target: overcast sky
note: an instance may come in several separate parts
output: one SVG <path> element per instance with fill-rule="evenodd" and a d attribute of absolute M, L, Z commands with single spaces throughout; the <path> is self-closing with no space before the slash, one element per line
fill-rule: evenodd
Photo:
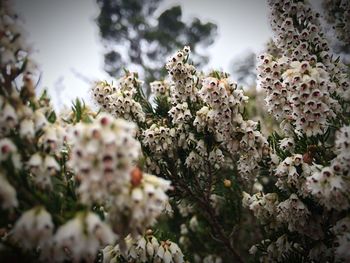
<path fill-rule="evenodd" d="M 61 104 L 70 105 L 72 100 L 77 97 L 81 97 L 87 102 L 90 98 L 89 90 L 90 86 L 77 75 L 77 72 L 91 80 L 100 79 L 110 79 L 103 71 L 103 51 L 98 34 L 98 29 L 94 21 L 99 12 L 95 0 L 15 0 L 15 7 L 25 22 L 25 28 L 28 34 L 28 38 L 34 49 L 33 56 L 42 70 L 41 88 L 48 87 L 56 107 Z M 208 50 L 211 59 L 208 67 L 228 71 L 231 60 L 248 50 L 259 51 L 270 37 L 271 32 L 269 27 L 267 5 L 265 1 L 261 0 L 165 0 L 161 8 L 181 3 L 185 20 L 194 17 L 198 17 L 204 20 L 217 23 L 219 33 L 214 44 Z M 59 87 L 59 94 L 55 93 L 54 87 Z"/>

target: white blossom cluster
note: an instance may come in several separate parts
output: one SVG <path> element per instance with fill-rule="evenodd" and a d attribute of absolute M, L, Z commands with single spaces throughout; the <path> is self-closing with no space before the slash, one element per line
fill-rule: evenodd
<path fill-rule="evenodd" d="M 188 107 L 187 101 L 182 103 L 176 104 L 169 110 L 169 116 L 173 117 L 172 118 L 172 122 L 175 124 L 179 125 L 184 124 L 189 121 L 192 117 L 192 115 Z"/>
<path fill-rule="evenodd" d="M 1 88 L 0 103 L 0 146 L 1 152 L 0 163 L 10 161 L 16 171 L 23 169 L 30 169 L 29 162 L 39 155 L 46 156 L 39 164 L 37 160 L 38 169 L 32 173 L 28 181 L 41 188 L 46 188 L 51 186 L 50 174 L 53 175 L 59 170 L 55 159 L 60 150 L 59 145 L 63 144 L 64 136 L 47 141 L 45 137 L 50 126 L 46 116 L 53 112 L 49 103 L 41 105 L 42 101 L 34 99 L 35 94 L 33 76 L 35 72 L 35 65 L 28 56 L 30 50 L 24 41 L 22 29 L 19 24 L 17 15 L 11 11 L 11 6 L 9 1 L 4 1 L 1 3 L 0 20 L 1 43 L 0 54 L 0 84 Z M 1 169 L 1 179 L 0 192 L 3 208 L 9 209 L 18 205 L 15 188 L 9 182 L 14 173 L 5 169 Z M 20 83 L 20 91 L 15 86 L 14 81 Z M 27 151 L 23 154 L 23 146 L 28 147 Z M 30 100 L 35 107 L 28 104 Z M 58 146 L 52 150 L 50 146 Z"/>
<path fill-rule="evenodd" d="M 268 2 L 271 9 L 271 25 L 276 37 L 275 40 L 278 48 L 283 51 L 285 55 L 290 56 L 294 59 L 299 60 L 309 60 L 313 54 L 314 54 L 329 50 L 328 44 L 323 35 L 318 18 L 320 14 L 315 13 L 307 2 L 303 1 L 285 0 L 280 1 L 276 0 L 269 0 Z"/>
<path fill-rule="evenodd" d="M 284 190 L 292 189 L 297 192 L 300 196 L 307 196 L 309 192 L 306 185 L 306 180 L 312 173 L 315 169 L 303 160 L 303 156 L 300 154 L 295 154 L 286 158 L 279 164 L 275 170 L 275 175 L 278 179 L 277 180 L 276 185 L 279 189 Z"/>
<path fill-rule="evenodd" d="M 350 171 L 350 126 L 344 126 L 336 134 L 335 146 L 337 155 L 331 162 L 331 166 L 322 167 L 316 172 L 307 178 L 307 187 L 311 195 L 322 205 L 328 209 L 334 209 L 339 211 L 348 209 L 350 202 L 350 183 L 349 179 Z"/>
<path fill-rule="evenodd" d="M 330 166 L 323 167 L 312 162 L 300 154 L 293 154 L 280 162 L 273 160 L 275 168 L 272 171 L 277 180 L 275 185 L 284 193 L 288 193 L 289 197 L 275 193 L 265 193 L 259 192 L 251 196 L 244 192 L 243 199 L 243 205 L 249 208 L 264 226 L 268 226 L 272 231 L 286 227 L 290 233 L 298 233 L 314 240 L 319 241 L 310 248 L 308 256 L 309 260 L 316 260 L 321 256 L 328 258 L 333 253 L 340 259 L 346 258 L 347 253 L 344 247 L 349 244 L 347 230 L 340 234 L 335 234 L 335 248 L 333 252 L 332 248 L 326 246 L 323 240 L 326 236 L 322 227 L 322 216 L 313 211 L 313 205 L 309 203 L 313 199 L 327 211 L 334 210 L 345 211 L 349 208 L 350 196 L 349 191 L 350 187 L 348 178 L 349 168 L 349 145 L 350 126 L 344 126 L 336 133 L 335 148 L 336 157 L 331 162 Z M 274 241 L 268 240 L 263 241 L 258 245 L 253 246 L 250 252 L 254 254 L 258 251 L 258 247 L 265 246 L 267 254 L 261 255 L 260 260 L 267 258 L 270 260 L 281 260 L 283 256 L 295 249 L 300 250 L 301 253 L 305 253 L 304 249 L 301 245 L 294 242 L 285 240 L 281 243 L 280 237 Z M 280 146 L 286 145 L 288 147 L 293 146 L 295 142 L 290 138 L 286 138 L 280 141 Z M 289 239 L 286 233 L 285 238 Z M 340 222 L 339 225 L 345 225 Z"/>
<path fill-rule="evenodd" d="M 338 101 L 333 98 L 335 93 L 347 101 L 349 97 L 349 84 L 346 76 L 345 67 L 341 62 L 333 60 L 329 53 L 329 48 L 321 30 L 318 15 L 314 13 L 308 3 L 301 1 L 286 0 L 280 1 L 270 0 L 269 4 L 271 8 L 271 23 L 276 36 L 276 44 L 283 54 L 265 54 L 260 56 L 260 63 L 258 67 L 260 86 L 266 90 L 267 94 L 266 100 L 268 111 L 276 117 L 292 124 L 296 131 L 311 136 L 322 134 L 328 126 L 331 119 L 341 110 Z"/>
<path fill-rule="evenodd" d="M 238 89 L 236 84 L 227 78 L 219 79 L 212 77 L 207 77 L 202 80 L 202 87 L 199 91 L 199 96 L 206 105 L 201 108 L 196 114 L 196 118 L 193 124 L 197 127 L 197 131 L 207 130 L 214 133 L 217 141 L 229 141 L 233 132 L 235 131 L 235 127 L 243 122 L 240 112 L 241 107 L 247 102 L 248 97 L 244 96 L 242 90 Z"/>
<path fill-rule="evenodd" d="M 150 83 L 150 86 L 152 94 L 157 97 L 164 96 L 165 96 L 169 95 L 169 91 L 170 89 L 169 84 L 168 82 L 164 80 L 165 81 L 154 81 Z"/>
<path fill-rule="evenodd" d="M 333 234 L 335 234 L 336 238 L 334 246 L 336 247 L 335 252 L 336 260 L 340 262 L 345 262 L 349 259 L 350 255 L 350 249 L 349 251 L 350 243 L 350 217 L 348 216 L 339 220 L 334 226 L 331 230 Z"/>
<path fill-rule="evenodd" d="M 95 214 L 90 212 L 83 212 L 76 215 L 76 217 L 68 221 L 63 225 L 59 227 L 52 239 L 52 247 L 53 253 L 52 255 L 55 262 L 64 262 L 68 260 L 75 262 L 79 262 L 83 261 L 88 262 L 94 262 L 97 251 L 106 245 L 111 244 L 116 240 L 116 236 L 108 225 L 101 221 L 99 217 Z"/>
<path fill-rule="evenodd" d="M 209 131 L 213 133 L 217 141 L 232 154 L 240 152 L 240 159 L 238 163 L 238 168 L 242 177 L 246 178 L 257 168 L 257 164 L 263 156 L 264 152 L 268 145 L 267 141 L 257 129 L 257 123 L 250 120 L 244 121 L 240 111 L 242 106 L 247 102 L 248 97 L 244 96 L 243 91 L 237 88 L 236 84 L 227 78 L 219 79 L 212 77 L 203 78 L 202 87 L 199 93 L 199 97 L 205 102 L 205 106 L 198 110 L 193 124 L 197 127 L 197 131 Z"/>
<path fill-rule="evenodd" d="M 321 64 L 315 65 L 311 65 L 309 61 L 292 61 L 284 56 L 277 60 L 267 54 L 260 57 L 261 61 L 259 66 L 260 76 L 260 86 L 266 90 L 267 94 L 266 100 L 268 111 L 278 119 L 284 119 L 288 122 L 292 123 L 298 133 L 304 133 L 308 136 L 315 136 L 324 133 L 325 129 L 329 126 L 330 119 L 334 118 L 336 113 L 340 112 L 340 107 L 338 102 L 330 96 L 336 89 L 336 84 L 330 81 L 330 76 Z"/>
<path fill-rule="evenodd" d="M 265 194 L 261 192 L 259 192 L 253 195 L 252 196 L 245 192 L 243 192 L 243 197 L 242 204 L 250 209 L 254 214 L 254 216 L 262 222 L 262 224 L 269 224 L 269 227 L 274 228 L 277 224 L 277 217 L 276 219 L 277 211 L 277 207 L 279 203 L 278 199 L 278 195 L 275 193 L 269 193 Z"/>
<path fill-rule="evenodd" d="M 348 125 L 349 126 L 344 126 L 338 130 L 336 134 L 335 147 L 335 152 L 338 156 L 332 161 L 332 165 L 331 165 L 336 172 L 346 177 L 350 177 L 350 150 L 349 152 L 350 146 L 350 126 Z"/>
<path fill-rule="evenodd" d="M 16 222 L 9 236 L 10 240 L 25 250 L 37 250 L 41 252 L 40 257 L 41 261 L 60 262 L 65 262 L 68 260 L 79 262 L 83 260 L 86 262 L 92 262 L 95 258 L 97 251 L 105 245 L 113 243 L 116 239 L 115 235 L 110 228 L 110 227 L 101 221 L 98 216 L 92 213 L 81 213 L 58 228 L 54 234 L 54 226 L 51 215 L 42 207 L 35 207 L 30 210 L 24 212 Z"/>
<path fill-rule="evenodd" d="M 141 88 L 142 83 L 137 77 L 137 73 L 127 73 L 125 76 L 118 80 L 118 86 L 116 87 L 112 84 L 105 82 L 98 82 L 92 89 L 93 95 L 97 103 L 102 106 L 103 109 L 118 118 L 123 118 L 127 120 L 136 120 L 140 122 L 145 122 L 145 114 L 142 109 L 140 103 L 135 100 L 135 96 L 137 92 L 137 89 Z"/>
<path fill-rule="evenodd" d="M 274 241 L 273 241 L 269 239 L 263 240 L 260 245 L 253 245 L 249 251 L 253 255 L 257 253 L 258 249 L 259 246 L 263 246 L 266 247 L 266 250 L 268 252 L 260 257 L 260 262 L 283 262 L 283 257 L 289 252 L 296 251 L 303 252 L 300 244 L 296 242 L 289 239 L 287 235 L 283 234 Z"/>
<path fill-rule="evenodd" d="M 194 150 L 192 151 L 191 151 L 187 157 L 185 162 L 186 166 L 195 170 L 199 170 L 205 163 L 203 157 L 200 155 Z"/>
<path fill-rule="evenodd" d="M 50 155 L 47 155 L 39 152 L 34 154 L 30 157 L 30 158 L 27 164 L 30 172 L 34 179 L 35 184 L 41 188 L 44 189 L 51 188 L 51 183 L 50 176 L 54 176 L 55 175 L 59 172 L 60 168 L 59 164 L 58 163 L 54 157 Z"/>
<path fill-rule="evenodd" d="M 72 147 L 72 152 L 69 165 L 74 172 L 79 185 L 77 189 L 81 202 L 91 205 L 96 203 L 100 204 L 104 204 L 109 211 L 108 217 L 115 231 L 121 234 L 136 234 L 142 232 L 145 227 L 153 225 L 157 217 L 166 209 L 168 202 L 168 198 L 165 192 L 170 189 L 170 182 L 158 177 L 151 175 L 142 173 L 135 165 L 141 153 L 140 144 L 135 138 L 136 132 L 136 126 L 133 124 L 121 119 L 115 119 L 111 116 L 106 114 L 101 114 L 92 124 L 78 124 L 73 128 L 71 141 Z M 129 221 L 127 226 L 123 223 L 126 216 Z"/>
<path fill-rule="evenodd" d="M 200 173 L 209 167 L 203 164 L 209 164 L 216 169 L 220 169 L 225 164 L 223 150 L 229 151 L 232 155 L 239 153 L 240 158 L 238 165 L 241 176 L 245 178 L 255 173 L 259 162 L 264 156 L 269 154 L 268 145 L 267 141 L 258 130 L 258 125 L 256 122 L 243 120 L 242 112 L 242 107 L 246 104 L 248 97 L 244 95 L 242 90 L 238 88 L 236 83 L 229 79 L 227 75 L 218 72 L 214 72 L 207 76 L 203 74 L 196 75 L 194 67 L 189 65 L 187 61 L 190 50 L 186 46 L 184 49 L 177 52 L 168 63 L 166 67 L 170 76 L 172 88 L 170 90 L 170 95 L 172 99 L 172 107 L 169 112 L 175 130 L 177 143 L 178 147 L 185 149 L 191 149 L 185 163 L 190 168 L 195 170 Z M 211 134 L 215 137 L 216 149 L 207 149 L 206 143 L 204 139 L 197 140 L 191 130 L 192 124 L 198 133 Z M 201 106 L 195 110 L 190 107 L 189 103 L 197 103 Z M 159 150 L 154 148 L 153 151 L 158 152 L 162 150 L 161 144 L 158 143 Z M 163 141 L 168 143 L 162 143 L 168 147 L 170 140 L 163 139 Z M 148 143 L 148 141 L 153 139 L 146 138 Z"/>
<path fill-rule="evenodd" d="M 187 63 L 187 61 L 190 51 L 190 47 L 186 46 L 181 50 L 176 53 L 176 54 L 172 56 L 166 65 L 166 68 L 171 78 L 172 82 L 170 86 L 170 90 L 171 96 L 173 103 L 181 102 L 185 102 L 188 100 L 193 101 L 197 101 L 197 94 L 195 82 L 196 80 L 195 74 L 196 70 L 194 66 Z"/>
<path fill-rule="evenodd" d="M 279 203 L 277 207 L 277 219 L 279 222 L 283 222 L 287 224 L 288 230 L 292 232 L 295 231 L 303 233 L 304 229 L 308 226 L 308 218 L 311 214 L 306 205 L 300 200 L 296 194 L 291 194 L 289 198 L 284 201 Z"/>
<path fill-rule="evenodd" d="M 175 129 L 160 125 L 154 124 L 152 124 L 151 127 L 143 131 L 143 144 L 149 148 L 155 156 L 160 155 L 166 153 L 171 157 L 173 154 L 175 135 Z"/>
<path fill-rule="evenodd" d="M 240 157 L 238 163 L 238 169 L 241 174 L 243 178 L 249 178 L 256 173 L 259 166 L 258 164 L 262 159 L 262 158 L 270 155 L 269 146 L 267 140 L 261 133 L 257 128 L 258 123 L 251 120 L 247 120 L 241 124 L 241 128 L 240 129 L 243 136 L 239 142 L 239 147 Z M 231 148 L 231 152 L 236 152 L 236 144 L 237 140 L 230 141 L 234 143 L 229 146 L 234 146 Z"/>
<path fill-rule="evenodd" d="M 23 213 L 19 219 L 16 222 L 10 234 L 12 241 L 24 248 L 26 250 L 39 249 L 44 251 L 48 249 L 51 244 L 54 228 L 51 215 L 42 207 L 35 207 Z"/>
<path fill-rule="evenodd" d="M 109 220 L 112 224 L 114 228 L 118 233 L 129 234 L 129 233 L 133 236 L 138 235 L 144 231 L 146 227 L 152 226 L 156 223 L 156 219 L 164 212 L 171 212 L 171 208 L 168 200 L 168 196 L 164 193 L 170 189 L 170 181 L 161 178 L 156 176 L 144 173 L 144 175 L 137 169 L 131 173 L 131 187 L 125 187 L 121 189 L 117 196 L 110 205 Z M 129 221 L 126 226 L 123 221 L 127 216 Z"/>
<path fill-rule="evenodd" d="M 41 262 L 93 262 L 99 249 L 115 242 L 119 229 L 123 235 L 143 232 L 145 228 L 154 224 L 157 217 L 165 210 L 171 210 L 166 193 L 170 188 L 170 182 L 154 176 L 135 171 L 136 162 L 140 156 L 140 143 L 135 139 L 136 129 L 134 124 L 102 114 L 90 123 L 78 122 L 84 119 L 76 116 L 73 122 L 71 114 L 66 121 L 61 119 L 54 113 L 45 92 L 39 99 L 35 98 L 32 70 L 32 63 L 27 56 L 29 51 L 22 41 L 20 29 L 15 22 L 18 18 L 7 9 L 8 1 L 2 1 L 0 13 L 0 68 L 0 207 L 3 219 L 8 221 L 4 226 L 2 222 L 1 240 L 37 256 Z M 107 84 L 98 86 L 95 91 L 98 102 L 104 103 L 118 92 L 124 100 L 120 105 L 106 105 L 117 107 L 125 118 L 133 113 L 133 117 L 143 121 L 144 115 L 140 105 L 133 100 L 140 82 L 135 74 L 128 74 L 118 82 L 118 89 L 113 88 Z M 73 219 L 69 211 L 64 211 L 81 206 L 81 202 L 90 208 L 102 205 L 99 209 L 109 221 L 110 226 L 105 223 L 94 213 L 88 211 L 78 212 Z M 71 199 L 77 189 L 78 201 Z M 68 194 L 67 199 L 71 203 L 66 203 L 64 194 Z M 76 185 L 71 179 L 76 178 Z M 85 112 L 78 112 L 82 114 L 90 114 Z M 22 80 L 16 78 L 24 76 Z M 55 182 L 51 180 L 55 176 Z"/>
<path fill-rule="evenodd" d="M 120 245 L 113 246 L 109 246 L 105 247 L 102 251 L 103 256 L 102 263 L 113 263 L 124 262 L 120 260 L 122 259 L 127 260 L 127 262 L 136 263 L 143 262 L 166 263 L 180 263 L 184 262 L 184 258 L 183 254 L 181 250 L 176 243 L 169 241 L 171 240 L 162 241 L 158 241 L 156 237 L 152 235 L 152 231 L 147 231 L 146 236 L 140 236 L 134 239 L 131 236 L 125 237 L 126 249 L 121 249 Z"/>
<path fill-rule="evenodd" d="M 140 144 L 134 137 L 136 133 L 136 128 L 134 124 L 120 119 L 114 119 L 111 115 L 101 114 L 92 124 L 78 123 L 71 132 L 70 141 L 72 147 L 69 165 L 74 172 L 77 180 L 80 184 L 77 190 L 82 203 L 90 204 L 97 203 L 105 203 L 111 195 L 125 186 L 130 181 L 130 174 L 136 162 L 140 155 Z"/>

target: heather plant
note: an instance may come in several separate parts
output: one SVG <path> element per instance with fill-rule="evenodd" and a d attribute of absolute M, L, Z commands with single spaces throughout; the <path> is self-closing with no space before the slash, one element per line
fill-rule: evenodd
<path fill-rule="evenodd" d="M 346 247 L 350 245 L 348 237 L 349 233 L 349 152 L 349 77 L 346 72 L 346 66 L 332 56 L 318 20 L 319 14 L 313 12 L 310 5 L 305 1 L 289 1 L 269 1 L 271 12 L 271 22 L 275 35 L 275 42 L 279 52 L 260 55 L 259 76 L 260 86 L 266 90 L 268 111 L 281 121 L 282 134 L 274 133 L 269 137 L 271 152 L 271 162 L 268 175 L 258 177 L 263 190 L 253 194 L 244 194 L 243 202 L 254 214 L 264 227 L 265 233 L 263 240 L 249 250 L 261 261 L 294 262 L 345 262 L 350 258 Z"/>
<path fill-rule="evenodd" d="M 266 52 L 258 57 L 258 86 L 265 95 L 266 110 L 280 127 L 269 131 L 264 118 L 257 122 L 242 88 L 226 72 L 212 71 L 208 73 L 199 71 L 191 61 L 191 49 L 187 45 L 171 56 L 164 67 L 169 76 L 149 83 L 152 93 L 149 99 L 143 92 L 143 83 L 136 72 L 125 71 L 123 76 L 112 82 L 98 81 L 90 89 L 98 110 L 94 111 L 82 101 L 76 99 L 71 109 L 56 114 L 45 91 L 40 97 L 35 92 L 36 65 L 30 58 L 30 49 L 26 44 L 16 15 L 12 12 L 8 2 L 1 3 L 0 24 L 1 39 L 0 140 L 0 258 L 5 262 L 24 260 L 32 262 L 207 262 L 347 262 L 349 258 L 350 234 L 350 161 L 349 70 L 339 59 L 332 56 L 318 19 L 307 1 L 270 1 L 271 23 L 275 38 L 268 45 Z M 251 105 L 262 108 L 260 102 L 250 101 Z"/>

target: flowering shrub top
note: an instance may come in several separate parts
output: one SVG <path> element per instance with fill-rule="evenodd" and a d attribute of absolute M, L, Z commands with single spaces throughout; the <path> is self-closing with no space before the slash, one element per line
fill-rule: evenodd
<path fill-rule="evenodd" d="M 279 1 L 270 0 L 271 24 L 276 38 L 259 58 L 259 85 L 265 90 L 267 109 L 280 123 L 281 131 L 265 136 L 260 131 L 262 123 L 251 120 L 244 109 L 248 99 L 240 87 L 224 72 L 213 71 L 207 74 L 200 72 L 190 62 L 190 46 L 178 51 L 165 64 L 169 78 L 150 83 L 154 101 L 148 100 L 143 93 L 143 82 L 139 80 L 137 73 L 127 71 L 116 83 L 98 82 L 92 87 L 92 95 L 102 112 L 95 113 L 79 100 L 74 103 L 71 111 L 55 114 L 45 91 L 39 98 L 35 94 L 35 65 L 31 62 L 29 49 L 22 40 L 22 34 L 17 22 L 6 1 L 1 3 L 0 24 L 1 59 L 0 92 L 0 257 L 8 261 L 26 257 L 29 261 L 58 262 L 192 262 L 244 262 L 248 259 L 263 262 L 345 262 L 349 257 L 350 213 L 350 158 L 349 77 L 346 66 L 338 59 L 333 58 L 319 23 L 319 15 L 314 13 L 306 1 L 283 0 Z"/>

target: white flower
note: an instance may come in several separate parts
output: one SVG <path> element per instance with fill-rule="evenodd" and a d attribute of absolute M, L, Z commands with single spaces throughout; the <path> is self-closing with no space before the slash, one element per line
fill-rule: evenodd
<path fill-rule="evenodd" d="M 152 92 L 156 97 L 164 95 L 167 95 L 169 91 L 169 84 L 165 81 L 154 81 L 150 83 L 151 90 Z"/>
<path fill-rule="evenodd" d="M 311 194 L 318 202 L 324 206 L 329 210 L 331 209 L 342 210 L 347 209 L 349 205 L 350 185 L 348 181 L 341 176 L 334 173 L 333 169 L 330 167 L 324 167 L 321 171 L 315 172 L 312 176 L 308 177 L 306 183 L 307 187 Z"/>
<path fill-rule="evenodd" d="M 21 121 L 20 124 L 19 132 L 21 137 L 24 138 L 30 139 L 34 138 L 35 134 L 35 129 L 33 120 L 29 119 L 25 119 Z"/>
<path fill-rule="evenodd" d="M 0 110 L 1 108 L 0 117 L 0 134 L 5 134 L 5 135 L 18 124 L 18 118 L 17 114 L 15 110 L 9 103 L 5 102 L 5 98 L 1 96 L 0 97 Z"/>
<path fill-rule="evenodd" d="M 2 138 L 4 139 L 0 139 L 0 149 L 1 153 L 0 157 L 0 161 L 4 161 L 8 159 L 9 157 L 17 152 L 17 148 L 13 142 L 10 139 L 6 138 Z"/>
<path fill-rule="evenodd" d="M 303 158 L 301 154 L 295 154 L 289 157 L 288 157 L 280 163 L 277 167 L 275 171 L 275 175 L 278 179 L 275 185 L 282 190 L 285 189 L 296 189 L 300 195 L 305 196 L 309 193 L 306 186 L 306 178 L 310 175 L 315 168 L 309 165 L 303 161 Z"/>
<path fill-rule="evenodd" d="M 172 241 L 166 240 L 168 241 L 161 242 L 161 243 L 158 249 L 156 256 L 157 259 L 162 260 L 159 262 L 169 263 L 173 262 L 176 263 L 180 263 L 184 262 L 183 256 L 182 252 L 176 243 L 170 242 Z"/>
<path fill-rule="evenodd" d="M 39 145 L 43 146 L 45 150 L 49 151 L 51 153 L 59 153 L 59 152 L 62 148 L 65 140 L 66 134 L 66 133 L 65 129 L 57 124 L 51 124 L 43 127 L 44 128 L 44 132 L 42 136 L 40 137 L 39 141 Z"/>
<path fill-rule="evenodd" d="M 152 234 L 152 230 L 147 230 L 146 235 L 133 238 L 129 235 L 124 240 L 125 248 L 122 252 L 119 244 L 114 247 L 108 246 L 102 250 L 103 254 L 104 262 L 116 262 L 116 260 L 121 259 L 130 262 L 148 262 L 171 263 L 180 263 L 184 262 L 183 255 L 180 249 L 177 244 L 168 240 L 159 242 Z"/>
<path fill-rule="evenodd" d="M 50 176 L 55 175 L 60 169 L 60 167 L 55 158 L 49 155 L 44 155 L 40 153 L 36 153 L 31 156 L 31 157 L 28 162 L 27 165 L 31 173 L 34 177 L 34 181 L 37 186 L 41 188 L 46 189 L 51 188 L 51 181 Z"/>
<path fill-rule="evenodd" d="M 168 156 L 172 156 L 172 152 L 174 145 L 174 139 L 175 135 L 174 130 L 164 126 L 159 126 L 155 124 L 153 124 L 150 128 L 145 130 L 143 133 L 143 138 L 144 136 L 143 142 L 145 146 L 148 146 L 155 156 L 158 156 L 164 153 L 166 153 L 170 155 Z"/>
<path fill-rule="evenodd" d="M 170 87 L 170 92 L 172 99 L 173 103 L 180 102 L 178 103 L 184 102 L 188 99 L 191 101 L 196 101 L 196 91 L 194 75 L 195 75 L 195 68 L 191 65 L 185 62 L 185 60 L 189 54 L 190 51 L 188 47 L 184 47 L 182 50 L 178 51 L 175 55 L 171 57 L 168 63 L 166 64 L 166 68 L 171 78 L 173 83 Z"/>
<path fill-rule="evenodd" d="M 101 114 L 92 124 L 80 124 L 75 126 L 71 133 L 70 143 L 72 144 L 72 148 L 69 165 L 75 173 L 76 178 L 80 183 L 77 191 L 82 202 L 87 204 L 98 203 L 106 203 L 117 194 L 119 189 L 125 187 L 130 181 L 130 174 L 134 166 L 140 155 L 140 144 L 134 137 L 136 133 L 136 129 L 135 125 L 120 119 L 115 119 L 111 116 L 107 114 Z"/>
<path fill-rule="evenodd" d="M 54 257 L 55 261 L 62 262 L 66 260 L 71 260 L 76 262 L 85 261 L 89 262 L 93 261 L 99 249 L 106 245 L 111 244 L 115 241 L 115 236 L 109 227 L 109 226 L 102 222 L 97 215 L 90 213 L 84 213 L 78 214 L 75 218 L 70 220 L 58 229 L 53 239 L 54 251 Z"/>
<path fill-rule="evenodd" d="M 255 217 L 256 217 L 264 224 L 268 223 L 272 226 L 276 225 L 275 219 L 277 212 L 278 199 L 278 195 L 276 193 L 272 193 L 264 194 L 260 192 L 255 194 L 251 196 L 245 192 L 243 192 L 243 197 L 242 202 L 243 206 L 248 207 L 252 211 L 253 211 Z"/>
<path fill-rule="evenodd" d="M 141 104 L 134 99 L 138 89 L 141 88 L 142 82 L 137 79 L 137 74 L 132 72 L 125 75 L 125 76 L 118 80 L 118 86 L 116 87 L 106 82 L 98 82 L 92 89 L 94 97 L 98 104 L 102 106 L 103 109 L 118 118 L 122 118 L 128 120 L 135 120 L 141 122 L 145 122 L 145 114 L 142 109 Z"/>
<path fill-rule="evenodd" d="M 151 226 L 155 223 L 158 216 L 165 211 L 168 204 L 168 196 L 164 193 L 170 189 L 170 182 L 164 179 L 148 174 L 144 174 L 139 170 L 137 169 L 131 173 L 131 181 L 132 185 L 131 188 L 125 186 L 120 191 L 118 196 L 111 205 L 111 211 L 109 215 L 109 218 L 114 228 L 122 234 L 129 233 L 134 237 L 143 232 L 146 228 Z M 129 220 L 128 225 L 123 225 L 120 223 L 127 216 Z"/>
<path fill-rule="evenodd" d="M 43 112 L 39 110 L 36 110 L 34 113 L 34 118 L 35 130 L 36 132 L 44 128 L 48 123 L 48 122 Z"/>
<path fill-rule="evenodd" d="M 294 149 L 295 143 L 293 138 L 288 138 L 288 137 L 283 139 L 279 142 L 281 149 L 283 149 L 284 151 L 288 151 L 292 153 L 293 153 Z"/>
<path fill-rule="evenodd" d="M 16 191 L 14 187 L 7 181 L 4 175 L 0 173 L 0 194 L 1 208 L 4 209 L 8 209 L 19 206 L 18 205 L 18 201 L 16 195 Z"/>
<path fill-rule="evenodd" d="M 183 103 L 176 104 L 176 105 L 172 107 L 169 111 L 169 114 L 172 118 L 172 122 L 175 124 L 182 124 L 186 122 L 191 119 L 192 116 L 190 110 L 189 110 L 187 102 L 183 102 Z"/>
<path fill-rule="evenodd" d="M 18 152 L 16 145 L 9 139 L 7 138 L 2 138 L 4 139 L 0 139 L 0 163 L 3 161 L 11 160 L 12 163 L 15 169 L 19 170 L 20 169 L 22 165 L 21 161 L 21 157 Z"/>
<path fill-rule="evenodd" d="M 291 231 L 298 231 L 302 233 L 304 229 L 307 225 L 307 220 L 311 213 L 310 212 L 306 205 L 300 200 L 296 194 L 291 194 L 289 198 L 286 200 L 280 203 L 277 207 L 277 218 L 280 222 L 285 223 L 288 225 L 288 230 Z"/>
<path fill-rule="evenodd" d="M 21 216 L 16 222 L 11 232 L 11 237 L 13 241 L 21 245 L 25 249 L 36 249 L 38 248 L 43 250 L 48 248 L 47 247 L 51 241 L 54 226 L 52 221 L 51 216 L 44 208 L 40 207 L 36 207 L 25 212 Z"/>
<path fill-rule="evenodd" d="M 203 167 L 204 161 L 202 157 L 197 153 L 195 151 L 191 151 L 188 157 L 187 157 L 185 162 L 186 166 L 192 169 L 199 169 Z"/>
<path fill-rule="evenodd" d="M 249 249 L 249 253 L 253 255 L 255 255 L 258 250 L 258 249 L 256 245 L 254 245 Z"/>
<path fill-rule="evenodd" d="M 195 232 L 199 225 L 199 223 L 197 217 L 198 216 L 192 216 L 190 220 L 189 225 L 190 229 Z"/>

